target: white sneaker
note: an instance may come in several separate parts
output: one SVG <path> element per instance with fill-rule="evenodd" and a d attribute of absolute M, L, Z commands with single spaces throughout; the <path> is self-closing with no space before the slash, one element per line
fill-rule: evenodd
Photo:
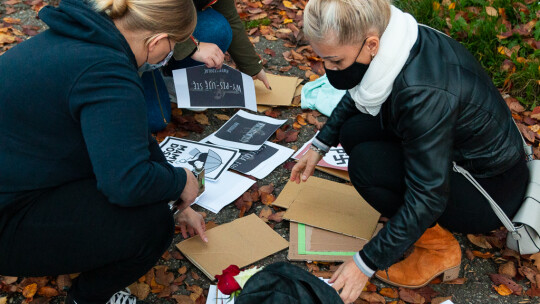
<path fill-rule="evenodd" d="M 129 290 L 128 288 L 126 293 L 126 291 L 120 291 L 115 294 L 111 297 L 107 303 L 108 304 L 136 304 L 136 297 L 130 294 Z"/>

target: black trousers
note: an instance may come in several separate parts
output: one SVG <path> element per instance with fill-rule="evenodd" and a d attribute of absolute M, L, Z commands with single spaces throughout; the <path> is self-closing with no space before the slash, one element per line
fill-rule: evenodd
<path fill-rule="evenodd" d="M 359 114 L 346 121 L 341 129 L 340 141 L 349 156 L 349 172 L 352 184 L 368 203 L 384 216 L 390 219 L 404 203 L 405 183 L 404 157 L 400 139 L 392 133 L 381 128 L 379 116 L 373 116 L 365 114 Z M 452 171 L 450 178 L 450 192 L 449 199 L 446 209 L 437 221 L 442 226 L 454 232 L 469 233 L 485 233 L 502 226 L 485 197 L 467 180 L 459 173 Z M 525 193 L 529 175 L 525 160 L 524 159 L 502 174 L 488 178 L 478 178 L 477 180 L 482 186 L 500 206 L 510 218 L 514 216 L 521 204 Z"/>
<path fill-rule="evenodd" d="M 153 266 L 171 243 L 174 232 L 174 221 L 172 213 L 166 203 L 127 208 L 111 204 L 103 194 L 97 190 L 96 180 L 81 180 L 53 189 L 31 193 L 12 208 L 0 213 L 0 222 L 4 223 L 0 236 L 0 274 L 14 276 L 52 276 L 62 274 L 80 273 L 79 277 L 75 279 L 69 293 L 79 304 L 92 303 L 105 303 L 113 294 L 139 279 Z"/>

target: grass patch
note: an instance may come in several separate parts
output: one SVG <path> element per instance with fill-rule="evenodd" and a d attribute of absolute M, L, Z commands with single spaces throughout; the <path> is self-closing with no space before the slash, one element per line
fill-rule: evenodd
<path fill-rule="evenodd" d="M 266 26 L 270 25 L 271 23 L 270 19 L 268 17 L 264 17 L 266 18 L 256 20 L 244 21 L 244 26 L 247 30 L 258 27 L 261 25 Z"/>
<path fill-rule="evenodd" d="M 452 2 L 448 0 L 439 1 L 427 0 L 397 0 L 394 4 L 401 9 L 412 14 L 419 22 L 440 30 L 462 43 L 479 61 L 492 78 L 497 87 L 517 98 L 530 110 L 538 105 L 538 97 L 540 93 L 540 50 L 536 49 L 540 36 L 540 23 L 537 16 L 540 6 L 537 0 L 525 0 L 521 2 L 506 0 L 467 0 Z"/>

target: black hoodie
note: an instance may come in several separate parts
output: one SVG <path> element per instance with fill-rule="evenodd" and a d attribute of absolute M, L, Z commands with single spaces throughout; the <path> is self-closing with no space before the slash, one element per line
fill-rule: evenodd
<path fill-rule="evenodd" d="M 114 204 L 129 206 L 141 205 L 177 199 L 183 190 L 186 178 L 184 169 L 173 167 L 167 163 L 157 144 L 148 131 L 145 100 L 135 58 L 126 40 L 106 15 L 96 13 L 88 3 L 75 0 L 62 0 L 58 8 L 48 6 L 41 10 L 39 16 L 48 25 L 50 29 L 14 47 L 0 57 L 0 215 L 3 208 L 30 191 L 48 188 L 83 179 L 95 179 L 99 190 Z"/>

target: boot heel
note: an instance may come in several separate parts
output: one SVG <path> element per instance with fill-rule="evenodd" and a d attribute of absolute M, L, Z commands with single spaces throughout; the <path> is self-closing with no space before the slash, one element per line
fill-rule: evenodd
<path fill-rule="evenodd" d="M 444 271 L 442 281 L 444 282 L 453 280 L 458 278 L 460 269 L 460 265 L 459 265 Z"/>

